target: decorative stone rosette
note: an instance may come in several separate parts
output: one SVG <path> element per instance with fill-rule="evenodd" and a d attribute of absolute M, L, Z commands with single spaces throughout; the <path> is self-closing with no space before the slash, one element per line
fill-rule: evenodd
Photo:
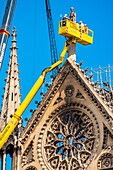
<path fill-rule="evenodd" d="M 49 169 L 50 170 L 58 169 L 56 170 L 81 170 L 87 168 L 90 162 L 92 161 L 93 157 L 99 146 L 100 133 L 99 129 L 99 125 L 95 116 L 92 111 L 89 110 L 86 106 L 76 103 L 73 104 L 65 105 L 61 107 L 56 110 L 49 116 L 44 125 L 40 134 L 40 136 L 38 140 L 37 151 L 39 161 L 43 169 L 45 170 Z"/>

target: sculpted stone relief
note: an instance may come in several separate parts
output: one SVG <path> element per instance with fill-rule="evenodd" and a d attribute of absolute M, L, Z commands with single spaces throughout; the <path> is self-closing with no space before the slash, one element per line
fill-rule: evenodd
<path fill-rule="evenodd" d="M 85 106 L 79 104 L 72 104 L 74 105 L 73 107 L 71 103 L 70 106 L 64 106 L 60 108 L 60 112 L 55 111 L 54 116 L 51 115 L 47 121 L 45 121 L 50 123 L 45 123 L 40 135 L 40 138 L 38 144 L 38 158 L 44 170 L 51 169 L 51 170 L 55 169 L 60 170 L 81 170 L 87 168 L 94 156 L 94 153 L 97 151 L 99 143 L 99 126 L 97 121 L 93 113 Z M 81 109 L 80 110 L 81 106 L 85 108 L 86 109 Z"/>
<path fill-rule="evenodd" d="M 22 159 L 22 166 L 24 166 L 28 164 L 29 164 L 34 161 L 33 147 L 33 142 L 32 140 L 23 154 Z"/>
<path fill-rule="evenodd" d="M 37 170 L 37 168 L 33 166 L 29 166 L 26 170 Z"/>
<path fill-rule="evenodd" d="M 101 155 L 98 161 L 98 169 L 101 170 L 107 169 L 112 170 L 113 168 L 113 155 L 110 153 L 105 153 Z"/>

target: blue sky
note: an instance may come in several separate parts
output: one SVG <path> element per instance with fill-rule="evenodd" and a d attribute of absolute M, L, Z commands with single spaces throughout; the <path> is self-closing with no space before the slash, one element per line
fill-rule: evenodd
<path fill-rule="evenodd" d="M 112 34 L 113 26 L 113 0 L 91 0 L 93 1 L 87 0 L 50 0 L 52 12 L 57 48 L 58 54 L 59 56 L 63 48 L 65 39 L 62 36 L 58 35 L 58 23 L 60 19 L 60 15 L 69 14 L 70 12 L 70 7 L 74 7 L 77 14 L 77 23 L 81 20 L 88 25 L 88 27 L 94 31 L 94 41 L 93 45 L 85 46 L 77 44 L 77 62 L 84 61 L 83 67 L 94 68 L 107 66 L 109 64 L 113 67 L 113 59 L 112 55 L 113 43 L 113 32 Z M 20 74 L 19 76 L 21 80 L 20 84 L 21 88 L 21 92 L 22 96 L 21 101 L 23 100 L 31 88 L 34 83 L 40 75 L 43 69 L 50 66 L 51 62 L 49 42 L 47 22 L 45 6 L 45 1 L 43 0 L 20 1 L 18 0 L 13 20 L 12 27 L 16 26 L 18 36 L 17 37 L 17 45 L 19 49 L 17 50 Z M 1 95 L 4 93 L 3 88 L 5 85 L 4 78 L 7 77 L 6 71 L 8 68 L 9 57 L 10 51 L 9 47 L 11 46 L 11 36 L 8 43 L 4 61 L 2 69 L 0 73 L 0 103 L 3 101 Z M 29 112 L 30 108 L 35 109 L 35 105 L 34 100 L 41 100 L 40 94 L 38 93 L 35 98 L 26 111 L 23 116 L 24 118 L 26 117 L 30 118 L 31 113 Z M 5 5 L 6 0 L 0 2 L 0 10 L 3 15 L 3 9 Z M 0 17 L 0 23 L 2 18 L 2 14 Z"/>
<path fill-rule="evenodd" d="M 94 41 L 93 45 L 88 46 L 84 46 L 77 44 L 77 62 L 84 61 L 83 67 L 92 68 L 90 67 L 96 68 L 100 66 L 103 67 L 107 66 L 109 64 L 113 67 L 113 56 L 112 52 L 113 46 L 113 32 L 112 34 L 113 26 L 113 0 L 54 0 L 50 0 L 56 39 L 58 55 L 60 55 L 61 51 L 62 51 L 65 39 L 62 36 L 58 35 L 58 23 L 60 19 L 60 14 L 64 15 L 65 13 L 70 14 L 70 7 L 74 7 L 77 14 L 77 23 L 81 20 L 88 25 L 88 27 L 94 31 Z M 21 101 L 23 100 L 31 88 L 34 83 L 40 75 L 43 69 L 50 66 L 51 62 L 49 42 L 47 24 L 45 5 L 45 0 L 31 0 L 27 1 L 23 0 L 21 1 L 17 0 L 17 4 L 13 20 L 12 27 L 16 26 L 18 35 L 17 40 L 18 52 L 18 58 L 20 74 L 19 76 L 21 80 L 20 84 L 21 88 L 21 92 L 22 96 Z M 7 76 L 5 72 L 8 68 L 9 57 L 10 51 L 9 47 L 11 46 L 11 37 L 8 43 L 3 65 L 2 69 L 0 73 L 0 103 L 2 103 L 2 94 L 4 93 L 3 88 L 5 85 L 4 78 Z M 40 93 L 38 93 L 35 98 L 31 103 L 27 110 L 26 110 L 22 118 L 30 118 L 31 114 L 29 111 L 31 108 L 33 109 L 37 108 L 34 102 L 36 100 L 41 100 Z M 5 4 L 7 0 L 0 0 L 0 23 L 1 23 L 4 10 Z M 41 90 L 43 90 L 44 86 L 43 87 Z"/>

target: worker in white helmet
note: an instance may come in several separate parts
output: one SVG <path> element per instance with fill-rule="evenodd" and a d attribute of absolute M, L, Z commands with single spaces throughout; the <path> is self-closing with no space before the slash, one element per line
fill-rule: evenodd
<path fill-rule="evenodd" d="M 84 24 L 84 33 L 88 34 L 88 28 L 87 24 Z"/>
<path fill-rule="evenodd" d="M 82 21 L 80 21 L 79 24 L 79 28 L 80 32 L 84 32 L 84 25 Z"/>
<path fill-rule="evenodd" d="M 67 14 L 65 14 L 63 18 L 63 20 L 67 19 Z"/>
<path fill-rule="evenodd" d="M 70 20 L 74 22 L 76 22 L 76 14 L 73 7 L 70 8 L 71 11 L 70 16 Z"/>
<path fill-rule="evenodd" d="M 62 26 L 66 26 L 66 21 L 64 21 L 68 19 L 69 21 L 69 18 L 67 14 L 65 14 L 63 18 Z"/>

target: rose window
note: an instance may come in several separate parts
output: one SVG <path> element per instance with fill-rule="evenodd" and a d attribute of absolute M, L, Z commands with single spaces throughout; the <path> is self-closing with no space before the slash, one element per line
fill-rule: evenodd
<path fill-rule="evenodd" d="M 85 112 L 75 109 L 66 109 L 68 110 L 64 111 L 56 116 L 50 123 L 48 128 L 46 129 L 45 134 L 46 137 L 44 137 L 43 144 L 44 152 L 43 156 L 46 161 L 47 166 L 51 167 L 51 170 L 55 169 L 62 170 L 80 170 L 87 167 L 90 162 L 92 158 L 92 151 L 97 147 L 96 138 L 95 128 L 94 124 L 92 120 Z"/>

